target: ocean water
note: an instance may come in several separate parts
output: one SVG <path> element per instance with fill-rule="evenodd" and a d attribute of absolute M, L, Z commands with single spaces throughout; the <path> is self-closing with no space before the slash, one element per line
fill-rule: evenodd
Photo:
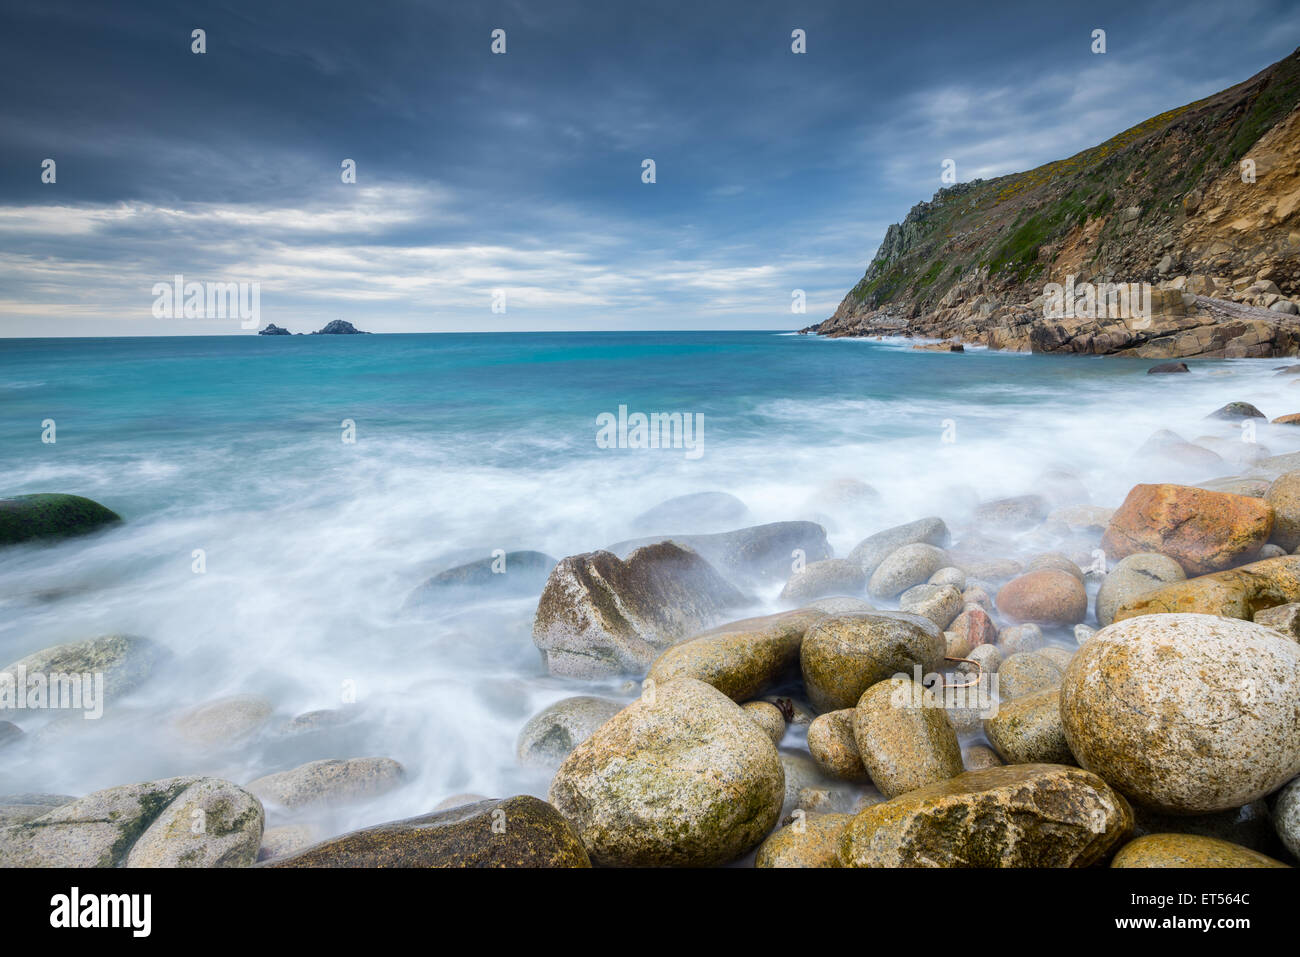
<path fill-rule="evenodd" d="M 632 697 L 625 677 L 592 684 L 547 676 L 529 635 L 536 598 L 449 601 L 416 618 L 400 612 L 408 593 L 431 574 L 498 549 L 535 549 L 559 558 L 643 534 L 717 530 L 638 527 L 634 518 L 664 498 L 721 489 L 745 501 L 754 523 L 806 518 L 823 521 L 838 556 L 875 530 L 934 513 L 960 532 L 978 500 L 1033 491 L 1045 469 L 1068 469 L 1086 485 L 1094 503 L 1114 507 L 1136 480 L 1196 481 L 1249 470 L 1228 460 L 1213 469 L 1133 456 L 1156 429 L 1216 439 L 1230 457 L 1251 438 L 1277 454 L 1299 445 L 1286 427 L 1259 425 L 1255 436 L 1203 416 L 1230 400 L 1251 401 L 1271 417 L 1300 410 L 1300 392 L 1273 372 L 1286 360 L 1204 360 L 1191 375 L 1146 376 L 1149 360 L 916 352 L 900 343 L 818 339 L 780 333 L 652 333 L 0 340 L 0 495 L 56 490 L 90 496 L 122 514 L 125 524 L 89 538 L 0 549 L 0 665 L 56 643 L 121 631 L 150 637 L 173 652 L 167 667 L 96 721 L 43 724 L 40 714 L 19 719 L 28 735 L 0 762 L 0 790 L 72 793 L 176 774 L 215 773 L 239 782 L 321 757 L 390 756 L 408 768 L 404 786 L 376 800 L 334 812 L 321 826 L 334 831 L 422 813 L 453 793 L 545 795 L 548 774 L 515 764 L 514 738 L 529 715 L 565 695 L 587 693 Z M 276 707 L 268 731 L 227 754 L 203 754 L 177 744 L 169 732 L 175 714 L 209 699 L 240 693 L 265 695 Z M 599 447 L 598 415 L 629 411 L 702 415 L 701 451 Z M 352 689 L 365 719 L 345 732 L 287 739 L 272 732 L 299 712 L 338 707 L 345 688 Z M 845 504 L 822 489 L 844 478 L 870 483 L 881 495 L 871 504 Z M 755 613 L 776 609 L 776 588 L 756 596 Z M 57 442 L 40 441 L 46 419 L 56 422 Z M 205 555 L 206 572 L 193 571 L 196 549 Z"/>

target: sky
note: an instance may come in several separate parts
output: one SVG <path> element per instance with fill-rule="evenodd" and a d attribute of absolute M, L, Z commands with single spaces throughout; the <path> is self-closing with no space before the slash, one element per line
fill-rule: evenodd
<path fill-rule="evenodd" d="M 244 283 L 257 291 L 257 322 L 308 332 L 338 318 L 375 332 L 801 328 L 828 316 L 864 271 L 888 227 L 939 188 L 943 161 L 953 159 L 959 181 L 1010 173 L 1073 154 L 1153 115 L 1243 81 L 1300 45 L 1300 4 L 1262 0 L 1231 2 L 871 3 L 554 0 L 522 2 L 160 2 L 43 0 L 5 6 L 0 23 L 0 336 L 252 334 L 238 318 L 166 314 L 160 283 Z M 1106 53 L 1092 52 L 1095 29 L 1105 29 Z M 792 52 L 794 30 L 805 31 L 806 53 Z M 505 30 L 505 53 L 492 52 L 494 30 Z M 194 53 L 193 30 L 203 29 L 206 52 Z M 355 182 L 344 182 L 344 160 L 355 162 Z M 794 313 L 795 290 L 803 290 L 806 313 Z"/>

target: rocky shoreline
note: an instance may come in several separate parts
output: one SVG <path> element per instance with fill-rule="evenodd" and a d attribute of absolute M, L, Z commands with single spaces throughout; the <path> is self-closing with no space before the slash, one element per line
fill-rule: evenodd
<path fill-rule="evenodd" d="M 413 590 L 404 613 L 419 615 L 459 594 L 537 596 L 532 636 L 545 667 L 577 692 L 537 712 L 520 728 L 514 760 L 551 776 L 547 796 L 431 795 L 427 814 L 339 834 L 329 814 L 411 786 L 409 771 L 393 759 L 350 751 L 357 730 L 375 718 L 359 705 L 278 718 L 274 702 L 248 693 L 199 703 L 167 719 L 182 775 L 77 795 L 31 793 L 0 796 L 0 866 L 248 867 L 448 866 L 1071 867 L 1292 866 L 1300 856 L 1300 450 L 1278 455 L 1236 439 L 1243 421 L 1260 421 L 1273 441 L 1288 441 L 1293 415 L 1267 422 L 1249 403 L 1232 403 L 1205 416 L 1207 436 L 1194 442 L 1158 432 L 1139 452 L 1173 469 L 1235 455 L 1241 474 L 1198 484 L 1136 484 L 1120 502 L 1098 503 L 1076 476 L 1050 471 L 1019 495 L 980 503 L 968 516 L 932 516 L 874 531 L 843 556 L 835 556 L 819 523 L 792 521 L 625 542 L 559 560 L 528 550 L 462 565 L 441 572 Z M 31 675 L 101 674 L 108 709 L 168 672 L 172 653 L 147 636 L 107 635 L 41 650 L 0 669 L 0 748 L 13 753 L 81 731 L 76 714 L 33 727 L 13 696 Z M 77 496 L 38 495 L 0 501 L 0 526 L 7 544 L 111 533 L 120 516 Z M 239 783 L 205 772 L 256 741 L 272 755 L 308 738 L 336 756 L 293 765 Z M 697 528 L 724 527 L 749 510 L 721 491 L 668 501 L 646 518 L 689 515 Z M 839 483 L 821 503 L 841 518 L 874 492 L 862 483 Z"/>

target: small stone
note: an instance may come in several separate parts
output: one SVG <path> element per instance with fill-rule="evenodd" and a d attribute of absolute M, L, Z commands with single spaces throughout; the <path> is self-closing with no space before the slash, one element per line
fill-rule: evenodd
<path fill-rule="evenodd" d="M 999 635 L 997 644 L 1004 657 L 1017 654 L 1037 651 L 1044 646 L 1045 641 L 1041 628 L 1035 624 L 1023 624 L 1002 629 Z"/>
<path fill-rule="evenodd" d="M 869 778 L 857 746 L 853 728 L 855 709 L 850 708 L 828 712 L 815 718 L 808 727 L 807 740 L 809 750 L 813 758 L 824 771 L 835 777 L 852 781 L 863 781 Z"/>
<path fill-rule="evenodd" d="M 775 705 L 765 701 L 750 701 L 741 705 L 742 709 L 772 740 L 774 744 L 779 746 L 786 732 L 786 724 L 785 719 L 780 710 Z"/>

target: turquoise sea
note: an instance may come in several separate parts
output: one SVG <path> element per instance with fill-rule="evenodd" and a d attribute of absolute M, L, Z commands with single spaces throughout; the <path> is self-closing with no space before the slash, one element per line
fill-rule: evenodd
<path fill-rule="evenodd" d="M 1194 361 L 1191 375 L 1147 376 L 1148 360 L 917 352 L 900 343 L 819 339 L 767 332 L 631 333 L 0 340 L 0 495 L 56 490 L 90 496 L 122 514 L 125 524 L 90 538 L 0 550 L 0 664 L 59 642 L 121 631 L 154 638 L 174 654 L 166 670 L 97 722 L 26 725 L 21 755 L 0 767 L 0 791 L 86 792 L 111 785 L 204 770 L 239 782 L 315 758 L 385 754 L 408 767 L 407 786 L 328 822 L 337 829 L 417 814 L 455 792 L 545 794 L 546 774 L 515 766 L 514 737 L 529 714 L 569 693 L 631 694 L 621 678 L 598 687 L 546 676 L 529 634 L 536 596 L 487 601 L 460 598 L 417 618 L 399 613 L 409 591 L 436 571 L 501 550 L 534 549 L 559 558 L 642 534 L 717 530 L 639 527 L 635 516 L 677 494 L 721 489 L 743 500 L 751 523 L 806 518 L 822 521 L 839 556 L 870 532 L 934 513 L 959 530 L 979 500 L 1032 491 L 1044 470 L 1067 469 L 1086 485 L 1094 503 L 1114 506 L 1139 479 L 1193 481 L 1246 471 L 1234 458 L 1245 437 L 1236 425 L 1203 418 L 1231 399 L 1253 402 L 1271 417 L 1300 410 L 1300 393 L 1273 373 L 1285 360 Z M 352 688 L 367 717 L 343 738 L 257 739 L 233 754 L 195 756 L 168 738 L 170 715 L 203 701 L 229 694 L 261 694 L 273 702 L 279 723 L 308 710 L 338 707 L 342 688 Z M 701 454 L 678 448 L 603 448 L 596 442 L 598 416 L 626 411 L 703 417 Z M 1159 463 L 1133 454 L 1159 428 L 1220 444 L 1222 465 Z M 1250 438 L 1276 452 L 1293 450 L 1283 427 L 1263 425 Z M 846 504 L 836 492 L 846 479 L 869 483 L 880 497 Z M 756 612 L 774 607 L 775 591 L 756 596 Z M 55 442 L 41 441 L 53 419 Z"/>

